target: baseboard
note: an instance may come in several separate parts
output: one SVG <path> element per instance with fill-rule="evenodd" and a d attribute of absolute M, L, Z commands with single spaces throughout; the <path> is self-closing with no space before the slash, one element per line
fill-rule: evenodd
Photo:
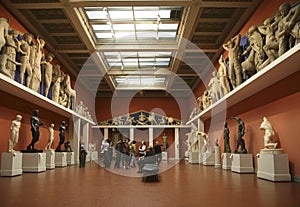
<path fill-rule="evenodd" d="M 291 178 L 293 182 L 297 182 L 300 183 L 300 176 L 292 176 Z"/>

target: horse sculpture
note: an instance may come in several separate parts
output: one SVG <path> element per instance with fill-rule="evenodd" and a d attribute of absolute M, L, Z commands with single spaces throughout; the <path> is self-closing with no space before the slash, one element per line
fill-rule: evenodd
<path fill-rule="evenodd" d="M 273 128 L 271 124 L 266 117 L 263 117 L 263 121 L 260 126 L 260 129 L 265 130 L 264 141 L 264 148 L 268 148 L 275 149 L 277 145 L 277 143 L 273 143 L 272 140 L 273 137 L 275 133 L 274 132 Z"/>

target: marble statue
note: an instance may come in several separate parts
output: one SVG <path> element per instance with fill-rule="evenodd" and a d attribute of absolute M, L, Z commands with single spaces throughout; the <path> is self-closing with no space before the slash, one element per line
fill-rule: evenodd
<path fill-rule="evenodd" d="M 149 122 L 153 125 L 157 125 L 158 124 L 155 117 L 155 113 L 153 112 L 151 112 L 148 118 Z"/>
<path fill-rule="evenodd" d="M 229 58 L 229 62 L 230 80 L 233 87 L 234 88 L 238 86 L 242 83 L 242 69 L 240 61 L 240 45 L 239 47 L 241 36 L 238 34 L 230 40 L 227 43 L 223 44 L 223 48 L 228 51 Z"/>
<path fill-rule="evenodd" d="M 0 73 L 1 73 L 7 76 L 12 79 L 13 79 L 12 76 L 14 76 L 14 71 L 13 71 L 8 68 L 7 67 L 8 64 L 11 63 L 15 65 L 21 65 L 21 63 L 19 63 L 10 58 L 8 54 L 5 53 L 0 55 Z"/>
<path fill-rule="evenodd" d="M 234 153 L 238 153 L 247 154 L 247 151 L 245 147 L 245 140 L 244 142 L 243 137 L 245 133 L 245 127 L 244 122 L 240 119 L 242 118 L 237 117 L 233 117 L 230 119 L 235 119 L 237 121 L 238 125 L 238 134 L 237 145 Z M 241 148 L 240 152 L 239 150 L 238 152 L 239 148 Z"/>
<path fill-rule="evenodd" d="M 189 121 L 190 120 L 198 114 L 198 109 L 196 106 L 192 111 L 189 117 Z"/>
<path fill-rule="evenodd" d="M 228 78 L 228 73 L 225 61 L 223 55 L 221 55 L 218 61 L 220 66 L 219 67 L 218 72 L 218 76 L 223 89 L 224 95 L 225 95 L 230 92 L 230 86 Z"/>
<path fill-rule="evenodd" d="M 211 102 L 214 103 L 221 99 L 224 95 L 224 90 L 222 85 L 217 75 L 217 72 L 215 71 L 213 71 L 212 76 L 208 84 L 209 91 L 209 95 L 211 98 Z"/>
<path fill-rule="evenodd" d="M 203 105 L 202 100 L 202 96 L 199 96 L 197 99 L 198 106 L 198 110 L 199 112 L 203 111 Z"/>
<path fill-rule="evenodd" d="M 167 135 L 164 133 L 162 137 L 163 141 L 163 150 L 166 150 L 167 148 Z"/>
<path fill-rule="evenodd" d="M 4 60 L 1 60 L 1 69 L 7 71 L 7 76 L 9 76 L 12 80 L 15 77 L 16 65 L 21 65 L 21 64 L 16 62 L 16 54 L 18 50 L 18 46 L 19 47 L 17 38 L 19 33 L 18 32 L 17 30 L 11 30 L 6 37 L 6 43 L 4 47 L 2 49 L 1 53 L 2 55 L 3 53 L 4 57 L 1 57 L 1 58 L 7 58 L 6 68 L 4 68 L 5 64 L 5 62 L 2 62 Z M 5 53 L 8 56 L 6 57 L 5 57 Z"/>
<path fill-rule="evenodd" d="M 209 95 L 208 89 L 207 91 L 206 89 L 201 97 L 202 97 L 202 102 L 203 110 L 208 109 L 206 108 L 210 107 L 211 103 L 211 97 Z"/>
<path fill-rule="evenodd" d="M 27 146 L 27 150 L 34 151 L 36 150 L 34 146 L 35 144 L 39 139 L 40 134 L 39 129 L 40 126 L 43 125 L 43 122 L 40 121 L 38 115 L 39 117 L 39 110 L 34 110 L 33 115 L 30 120 L 32 136 L 32 140 L 30 144 Z"/>
<path fill-rule="evenodd" d="M 36 44 L 34 60 L 32 66 L 32 78 L 30 86 L 30 88 L 34 91 L 39 93 L 40 89 L 40 84 L 42 80 L 41 67 L 41 65 L 45 62 L 43 61 L 42 63 L 43 55 L 44 57 L 43 48 L 46 42 L 38 37 L 37 37 L 37 44 Z"/>
<path fill-rule="evenodd" d="M 299 43 L 300 39 L 300 22 L 299 18 L 300 12 L 300 6 L 298 3 L 293 9 L 289 3 L 284 3 L 280 5 L 279 10 L 281 17 L 278 23 L 278 30 L 279 50 L 279 56 L 280 56 L 284 53 L 290 48 L 289 42 L 290 34 L 295 40 L 295 44 Z"/>
<path fill-rule="evenodd" d="M 32 67 L 29 61 L 30 57 L 30 45 L 32 41 L 32 35 L 28 33 L 24 33 L 26 34 L 23 34 L 22 40 L 20 40 L 20 44 L 19 51 L 21 53 L 20 58 L 20 63 L 22 64 L 20 67 L 20 83 L 23 84 L 24 84 L 24 78 L 25 72 L 27 73 L 26 86 L 29 87 L 30 82 L 31 84 L 32 74 Z"/>
<path fill-rule="evenodd" d="M 65 133 L 67 125 L 66 125 L 65 121 L 62 121 L 62 122 L 59 129 L 60 133 L 59 134 L 59 139 L 60 137 L 59 143 L 55 151 L 60 152 L 62 151 L 61 147 L 62 143 L 63 145 L 65 141 Z"/>
<path fill-rule="evenodd" d="M 63 88 L 65 95 L 66 93 L 67 99 L 67 106 L 65 107 L 70 108 L 75 108 L 72 106 L 75 106 L 76 98 L 76 91 L 71 88 L 71 84 L 70 77 L 69 75 L 66 75 L 63 80 Z"/>
<path fill-rule="evenodd" d="M 52 149 L 52 145 L 54 140 L 54 124 L 52 123 L 48 129 L 49 133 L 49 141 L 46 147 L 44 148 L 47 150 L 48 150 Z"/>
<path fill-rule="evenodd" d="M 5 39 L 8 34 L 9 26 L 9 19 L 5 18 L 0 18 L 0 52 L 6 43 L 6 39 Z"/>
<path fill-rule="evenodd" d="M 212 153 L 213 150 L 212 149 L 208 135 L 209 134 L 207 134 L 203 132 L 199 132 L 197 133 L 201 136 L 200 137 L 202 143 L 201 152 L 206 153 Z"/>
<path fill-rule="evenodd" d="M 19 130 L 21 126 L 22 115 L 21 117 L 21 115 L 17 115 L 15 120 L 12 121 L 10 129 L 11 131 L 11 138 L 9 140 L 8 148 L 8 152 L 15 152 L 14 149 L 13 149 L 18 142 L 19 138 Z"/>
<path fill-rule="evenodd" d="M 230 135 L 229 137 L 230 132 L 228 127 L 227 126 L 227 122 L 224 122 L 224 135 L 223 133 L 224 139 L 224 152 L 227 153 L 231 153 L 230 142 L 229 143 Z"/>
<path fill-rule="evenodd" d="M 53 66 L 52 79 L 52 100 L 57 103 L 59 102 L 60 84 L 61 86 L 62 77 L 62 73 L 60 69 L 60 64 L 59 66 L 58 64 Z M 78 111 L 77 112 L 78 114 Z"/>
<path fill-rule="evenodd" d="M 54 55 L 52 53 L 48 53 L 45 57 L 45 62 L 43 62 L 45 73 L 45 97 L 48 97 L 49 89 L 52 81 L 53 67 L 52 63 L 51 63 L 53 59 Z"/>
<path fill-rule="evenodd" d="M 271 124 L 266 117 L 263 117 L 263 121 L 260 126 L 260 129 L 265 131 L 264 138 L 264 148 L 268 148 L 275 149 L 277 145 L 277 143 L 273 143 L 272 140 L 272 139 L 275 133 Z"/>

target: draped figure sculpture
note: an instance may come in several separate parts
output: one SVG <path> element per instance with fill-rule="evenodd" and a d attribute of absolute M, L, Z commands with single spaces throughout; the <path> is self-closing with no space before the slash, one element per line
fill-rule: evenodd
<path fill-rule="evenodd" d="M 53 67 L 52 63 L 51 63 L 53 59 L 54 55 L 52 53 L 48 53 L 45 58 L 45 61 L 43 63 L 45 74 L 45 97 L 48 97 L 49 89 L 52 81 Z"/>
<path fill-rule="evenodd" d="M 0 51 L 1 51 L 3 46 L 5 45 L 6 41 L 5 39 L 8 34 L 9 26 L 9 20 L 6 18 L 0 18 Z"/>
<path fill-rule="evenodd" d="M 62 73 L 60 69 L 60 64 L 59 66 L 58 64 L 53 66 L 52 79 L 52 84 L 53 82 L 52 89 L 52 100 L 57 103 L 59 103 L 59 99 L 60 87 L 62 79 Z"/>
<path fill-rule="evenodd" d="M 22 64 L 20 67 L 20 83 L 23 84 L 24 84 L 24 78 L 25 72 L 27 73 L 26 86 L 29 87 L 30 82 L 31 84 L 32 74 L 32 67 L 29 61 L 30 55 L 30 45 L 32 41 L 32 35 L 28 33 L 24 33 L 22 39 L 20 42 L 20 46 L 19 50 L 20 54 L 20 63 Z"/>

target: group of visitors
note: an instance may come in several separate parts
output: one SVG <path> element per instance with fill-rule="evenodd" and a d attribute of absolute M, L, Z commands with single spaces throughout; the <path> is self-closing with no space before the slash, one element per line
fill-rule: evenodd
<path fill-rule="evenodd" d="M 136 140 L 131 140 L 128 138 L 123 139 L 119 138 L 114 146 L 110 139 L 104 139 L 101 145 L 101 151 L 103 154 L 103 162 L 105 168 L 110 168 L 112 162 L 113 156 L 113 151 L 115 151 L 115 158 L 114 169 L 122 168 L 122 167 L 126 169 L 135 168 L 137 163 L 139 168 L 138 173 L 141 173 L 144 165 L 149 163 L 154 164 L 160 164 L 162 159 L 161 150 L 161 145 L 158 144 L 158 141 L 155 141 L 154 150 L 152 146 L 147 146 L 145 141 L 142 141 L 140 146 L 139 146 L 137 151 Z M 137 162 L 136 157 L 138 157 Z"/>

